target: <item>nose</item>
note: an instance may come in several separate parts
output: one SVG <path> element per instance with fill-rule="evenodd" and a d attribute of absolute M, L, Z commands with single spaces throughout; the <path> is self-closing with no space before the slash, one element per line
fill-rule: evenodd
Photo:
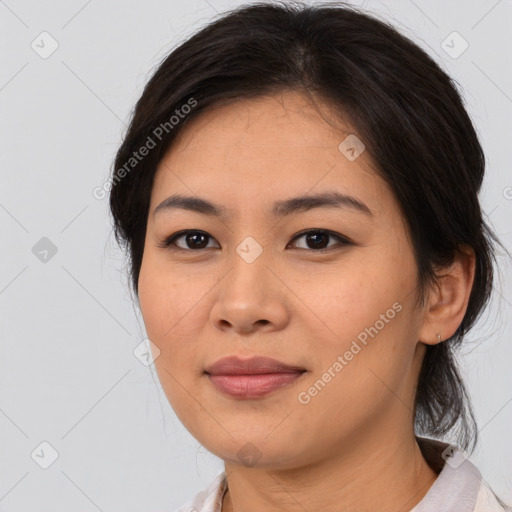
<path fill-rule="evenodd" d="M 225 332 L 231 332 L 238 335 L 249 334 L 256 332 L 268 332 L 283 329 L 289 321 L 290 306 L 289 308 L 287 289 L 276 275 L 276 271 L 269 266 L 265 258 L 261 256 L 254 261 L 249 263 L 237 255 L 232 260 L 231 269 L 216 288 L 217 292 L 215 303 L 210 313 L 211 321 L 215 328 Z"/>

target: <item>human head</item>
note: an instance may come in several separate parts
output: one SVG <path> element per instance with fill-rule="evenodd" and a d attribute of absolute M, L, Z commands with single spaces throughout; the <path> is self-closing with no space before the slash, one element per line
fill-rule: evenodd
<path fill-rule="evenodd" d="M 116 157 L 110 203 L 117 239 L 125 243 L 130 255 L 132 285 L 137 294 L 147 232 L 149 206 L 157 169 L 187 126 L 201 117 L 241 100 L 248 101 L 292 91 L 299 92 L 316 104 L 328 105 L 365 145 L 365 157 L 375 165 L 371 167 L 389 187 L 404 219 L 417 267 L 417 306 L 423 306 L 442 269 L 449 268 L 460 248 L 469 247 L 474 251 L 475 264 L 473 285 L 465 313 L 456 331 L 444 342 L 427 344 L 416 391 L 415 420 L 417 432 L 441 437 L 457 426 L 460 430 L 459 444 L 467 448 L 471 438 L 475 442 L 474 422 L 463 384 L 458 373 L 453 353 L 477 318 L 488 300 L 492 286 L 492 234 L 483 220 L 478 198 L 485 167 L 484 155 L 473 126 L 454 83 L 426 53 L 385 23 L 365 15 L 347 6 L 304 6 L 257 4 L 240 8 L 210 24 L 176 49 L 164 60 L 148 83 L 136 107 L 128 131 Z M 129 172 L 118 173 L 140 147 L 146 146 L 155 145 Z"/>

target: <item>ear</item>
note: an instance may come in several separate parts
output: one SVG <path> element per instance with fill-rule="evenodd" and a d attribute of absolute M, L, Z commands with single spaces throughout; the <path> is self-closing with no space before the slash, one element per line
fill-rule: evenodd
<path fill-rule="evenodd" d="M 463 319 L 466 311 L 474 279 L 475 269 L 475 254 L 473 248 L 463 244 L 456 252 L 453 263 L 449 267 L 440 269 L 437 275 L 437 281 L 431 288 L 425 308 L 423 320 L 419 334 L 419 341 L 429 345 L 434 345 L 451 337 L 456 331 Z"/>

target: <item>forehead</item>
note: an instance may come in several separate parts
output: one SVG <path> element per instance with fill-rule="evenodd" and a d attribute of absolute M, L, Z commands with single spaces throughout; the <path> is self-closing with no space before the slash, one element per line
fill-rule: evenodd
<path fill-rule="evenodd" d="M 193 119 L 179 134 L 175 142 L 179 149 L 191 150 L 226 145 L 245 147 L 261 145 L 270 150 L 274 147 L 285 146 L 325 146 L 331 143 L 330 138 L 338 139 L 344 132 L 348 134 L 352 130 L 349 124 L 334 115 L 329 105 L 319 99 L 315 99 L 316 108 L 304 95 L 294 91 L 289 91 L 248 99 L 240 99 L 225 105 L 214 106 Z M 331 128 L 327 121 L 336 125 Z"/>
<path fill-rule="evenodd" d="M 387 185 L 374 170 L 373 162 L 364 151 L 352 162 L 338 147 L 354 131 L 350 125 L 336 117 L 327 104 L 316 100 L 318 111 L 307 98 L 297 92 L 287 92 L 270 96 L 238 101 L 205 111 L 185 125 L 160 163 L 155 178 L 152 201 L 152 206 L 174 192 L 207 196 L 214 192 L 217 198 L 229 200 L 242 206 L 249 203 L 254 204 L 265 197 L 274 196 L 279 199 L 293 195 L 336 189 L 347 194 L 358 195 L 365 202 L 379 209 Z"/>

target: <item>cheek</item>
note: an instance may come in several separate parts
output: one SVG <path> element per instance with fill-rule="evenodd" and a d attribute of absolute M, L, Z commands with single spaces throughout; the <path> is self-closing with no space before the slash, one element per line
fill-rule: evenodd
<path fill-rule="evenodd" d="M 417 330 L 417 314 L 414 307 L 415 266 L 412 257 L 381 251 L 378 255 L 373 252 L 366 257 L 362 257 L 327 274 L 309 276 L 301 285 L 300 293 L 314 315 L 308 315 L 311 320 L 308 326 L 310 336 L 314 334 L 314 322 L 321 331 L 317 331 L 318 340 L 314 347 L 315 370 L 312 382 L 329 371 L 337 376 L 329 386 L 334 394 L 325 393 L 323 397 L 327 402 L 331 399 L 345 401 L 347 391 L 365 396 L 371 401 L 371 397 L 386 389 L 377 376 L 393 388 L 399 385 L 399 381 L 407 373 L 414 351 L 415 330 Z M 329 380 L 329 375 L 325 375 L 325 380 Z M 340 398 L 342 390 L 345 398 Z"/>
<path fill-rule="evenodd" d="M 326 332 L 337 338 L 347 339 L 355 336 L 366 328 L 375 324 L 397 301 L 402 303 L 407 292 L 405 283 L 411 280 L 405 276 L 411 269 L 405 264 L 398 266 L 382 252 L 378 254 L 369 251 L 365 254 L 357 253 L 357 258 L 347 258 L 327 271 L 303 273 L 296 281 L 297 294 L 313 313 L 312 317 L 322 321 Z M 388 316 L 394 315 L 395 311 L 391 310 Z"/>
<path fill-rule="evenodd" d="M 199 363 L 197 341 L 200 337 L 200 323 L 195 320 L 202 314 L 201 299 L 205 292 L 189 278 L 185 279 L 179 272 L 170 271 L 168 265 L 152 255 L 150 251 L 144 255 L 138 283 L 140 307 L 148 337 L 158 348 L 160 352 L 154 363 L 162 387 L 172 408 L 190 432 L 195 432 L 194 418 L 200 417 L 201 411 L 186 390 L 197 387 L 196 379 L 202 374 L 202 368 Z"/>
<path fill-rule="evenodd" d="M 185 336 L 188 340 L 200 326 L 200 322 L 190 320 L 191 318 L 196 319 L 204 310 L 205 291 L 211 287 L 200 278 L 183 273 L 177 268 L 173 268 L 161 258 L 155 258 L 150 252 L 144 255 L 139 280 L 139 301 L 142 314 L 148 335 L 162 349 L 166 349 L 172 344 Z"/>

